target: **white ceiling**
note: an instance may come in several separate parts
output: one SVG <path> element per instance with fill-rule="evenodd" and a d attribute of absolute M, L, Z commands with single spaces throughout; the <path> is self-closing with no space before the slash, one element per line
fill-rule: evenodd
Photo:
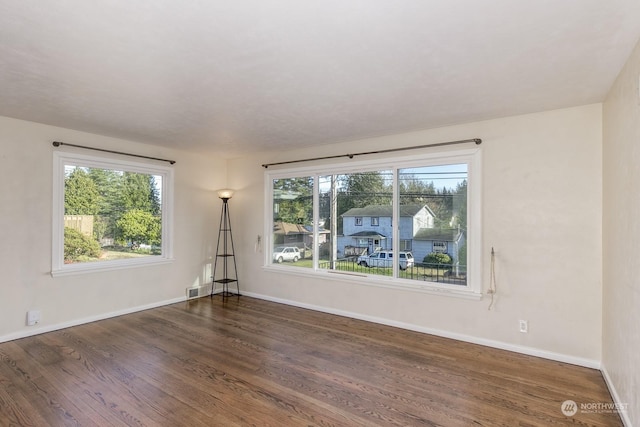
<path fill-rule="evenodd" d="M 0 115 L 144 142 L 203 152 L 239 153 L 264 149 L 279 149 L 342 141 L 603 101 L 612 83 L 640 37 L 640 0 L 117 0 L 0 0 Z"/>

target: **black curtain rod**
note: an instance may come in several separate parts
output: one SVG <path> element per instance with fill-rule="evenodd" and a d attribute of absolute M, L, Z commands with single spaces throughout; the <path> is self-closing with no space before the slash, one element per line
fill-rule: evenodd
<path fill-rule="evenodd" d="M 453 141 L 417 146 L 397 148 L 390 149 L 356 153 L 319 157 L 304 159 L 271 163 L 263 164 L 262 165 L 265 169 L 271 166 L 288 164 L 306 162 L 310 161 L 331 159 L 347 157 L 351 159 L 356 156 L 386 153 L 393 152 L 410 150 L 433 147 L 452 145 L 473 142 L 477 145 L 480 145 L 483 141 L 479 138 Z"/>
<path fill-rule="evenodd" d="M 129 156 L 134 157 L 161 161 L 170 163 L 172 165 L 177 162 L 174 160 L 170 160 L 166 159 L 147 156 L 128 153 L 116 151 L 97 148 L 79 145 L 69 143 L 65 143 L 57 141 L 55 141 L 52 143 L 54 147 L 58 147 L 62 145 L 79 148 L 109 153 Z"/>

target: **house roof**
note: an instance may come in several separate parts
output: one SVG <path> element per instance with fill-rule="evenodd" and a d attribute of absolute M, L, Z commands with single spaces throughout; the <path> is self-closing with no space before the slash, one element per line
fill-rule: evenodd
<path fill-rule="evenodd" d="M 373 217 L 392 217 L 392 206 L 386 205 L 369 205 L 364 207 L 350 209 L 341 215 L 344 217 L 358 217 L 362 216 Z M 426 208 L 429 213 L 434 214 L 426 205 L 400 205 L 400 216 L 405 217 L 414 217 L 421 209 Z"/>
<path fill-rule="evenodd" d="M 277 234 L 291 235 L 292 234 L 313 234 L 313 230 L 312 226 L 308 225 L 296 224 L 279 221 L 274 223 L 274 233 Z M 330 232 L 322 227 L 320 227 L 319 232 L 321 234 L 326 233 Z"/>
<path fill-rule="evenodd" d="M 385 239 L 388 237 L 386 236 L 378 233 L 374 231 L 363 231 L 348 235 L 351 237 L 368 237 L 373 238 L 375 237 Z"/>
<path fill-rule="evenodd" d="M 414 236 L 413 240 L 425 240 L 448 241 L 457 241 L 462 233 L 457 229 L 452 229 L 430 228 L 421 228 Z"/>
<path fill-rule="evenodd" d="M 295 234 L 310 234 L 313 233 L 304 227 L 306 226 L 299 224 L 287 223 L 285 222 L 279 221 L 274 224 L 274 234 L 282 234 L 286 235 Z"/>

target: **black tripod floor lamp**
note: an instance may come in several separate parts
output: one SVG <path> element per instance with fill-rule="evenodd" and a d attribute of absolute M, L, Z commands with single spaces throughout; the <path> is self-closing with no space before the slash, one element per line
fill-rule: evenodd
<path fill-rule="evenodd" d="M 217 192 L 219 198 L 223 201 L 217 245 L 216 254 L 212 278 L 212 283 L 211 298 L 215 295 L 220 295 L 224 298 L 231 296 L 240 296 L 237 270 L 231 225 L 229 215 L 228 202 L 234 194 L 233 190 L 224 189 Z M 229 284 L 235 284 L 235 292 L 229 290 Z M 216 293 L 216 285 L 221 284 L 221 290 Z M 216 274 L 221 271 L 221 277 L 217 278 Z M 229 268 L 232 261 L 233 269 Z"/>

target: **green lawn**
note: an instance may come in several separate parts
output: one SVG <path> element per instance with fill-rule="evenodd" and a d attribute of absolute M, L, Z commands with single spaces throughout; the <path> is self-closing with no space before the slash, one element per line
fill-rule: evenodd
<path fill-rule="evenodd" d="M 81 256 L 76 260 L 72 263 L 81 263 L 90 262 L 105 261 L 137 258 L 146 257 L 154 254 L 150 253 L 150 251 L 138 251 L 134 252 L 127 248 L 117 248 L 119 249 L 111 248 L 107 249 L 103 247 L 100 257 L 96 258 L 87 256 Z M 70 262 L 64 261 L 68 264 Z"/>
<path fill-rule="evenodd" d="M 127 251 L 103 250 L 102 254 L 100 258 L 102 260 L 113 260 L 122 259 L 139 258 L 149 256 L 151 255 L 147 253 L 139 253 Z"/>

